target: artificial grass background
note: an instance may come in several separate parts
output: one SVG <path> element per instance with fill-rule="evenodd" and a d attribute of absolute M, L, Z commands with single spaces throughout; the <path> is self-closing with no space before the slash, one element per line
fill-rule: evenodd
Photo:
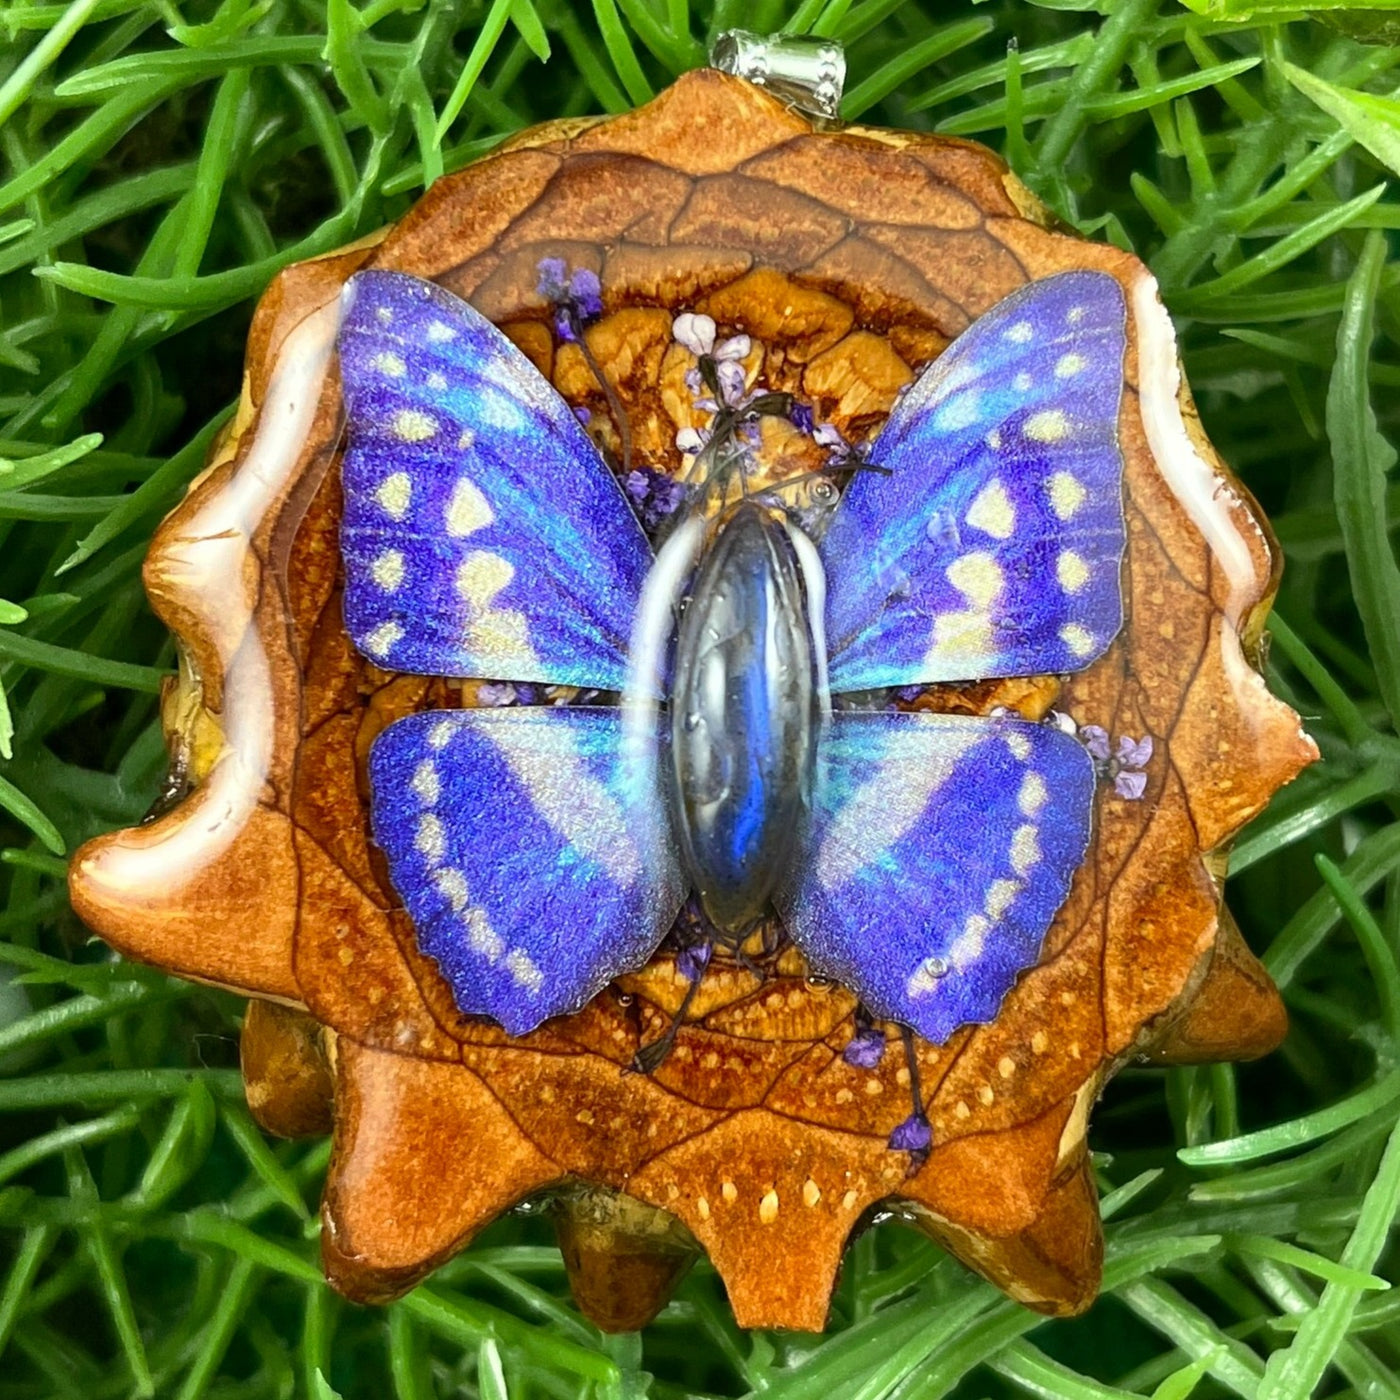
<path fill-rule="evenodd" d="M 969 1397 L 1400 1396 L 1400 1261 L 1386 1239 L 1400 1199 L 1400 578 L 1386 533 L 1400 369 L 1400 267 L 1386 260 L 1400 208 L 1388 179 L 1400 164 L 1400 49 L 1362 46 L 1330 24 L 1225 0 L 1208 16 L 1167 1 L 716 0 L 490 0 L 490 4 L 328 0 L 79 0 L 69 6 L 12 2 L 0 17 L 0 458 L 0 938 L 0 1397 L 584 1396 Z M 397 218 L 431 178 L 482 153 L 503 133 L 554 115 L 624 110 L 703 58 L 706 35 L 733 24 L 834 34 L 849 46 L 848 117 L 978 135 L 1067 219 L 1144 255 L 1163 283 L 1209 433 L 1273 515 L 1290 557 L 1278 607 L 1270 683 L 1305 714 L 1326 758 L 1284 793 L 1235 849 L 1229 902 L 1288 996 L 1294 1027 L 1285 1049 L 1256 1066 L 1124 1072 L 1094 1120 L 1109 1242 L 1104 1298 L 1085 1319 L 1049 1323 L 1017 1307 L 898 1224 L 881 1225 L 852 1247 L 827 1335 L 738 1334 L 711 1269 L 702 1263 L 646 1334 L 605 1339 L 573 1312 L 546 1222 L 510 1217 L 410 1297 L 382 1312 L 349 1307 L 326 1289 L 316 1268 L 315 1207 L 327 1146 L 267 1142 L 248 1119 L 235 1069 L 240 1001 L 115 961 L 66 910 L 63 853 L 94 832 L 140 819 L 164 771 L 153 695 L 173 653 L 145 607 L 137 572 L 147 536 L 190 479 L 236 394 L 249 311 L 274 270 Z"/>

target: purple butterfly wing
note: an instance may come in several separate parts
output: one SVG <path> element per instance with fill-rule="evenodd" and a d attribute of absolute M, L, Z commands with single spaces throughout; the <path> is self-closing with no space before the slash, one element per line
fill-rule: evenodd
<path fill-rule="evenodd" d="M 412 918 L 421 950 L 436 960 L 462 1012 L 490 1016 L 514 1036 L 527 1033 L 548 1017 L 577 1010 L 614 977 L 645 962 L 673 922 L 685 893 L 655 778 L 658 739 L 654 724 L 643 734 L 626 732 L 624 710 L 584 707 L 526 707 L 424 712 L 397 721 L 379 736 L 370 752 L 371 814 L 375 839 L 387 855 L 390 875 Z"/>
<path fill-rule="evenodd" d="M 347 420 L 341 547 L 346 571 L 344 612 L 347 631 L 360 651 L 383 667 L 407 672 L 621 689 L 626 679 L 629 630 L 653 552 L 621 490 L 571 409 L 516 347 L 468 304 L 433 283 L 395 272 L 368 271 L 347 285 L 338 344 Z"/>
<path fill-rule="evenodd" d="M 906 1024 L 933 1043 L 943 1043 L 960 1025 L 991 1021 L 1016 978 L 1039 959 L 1045 935 L 1088 848 L 1095 778 L 1093 762 L 1078 741 L 1050 727 L 1016 720 L 888 712 L 837 712 L 823 739 L 804 858 L 777 902 L 785 923 L 815 970 L 851 988 L 877 1016 Z"/>
<path fill-rule="evenodd" d="M 1125 303 L 1119 283 L 1102 272 L 1069 272 L 1030 284 L 993 307 L 936 360 L 897 403 L 868 456 L 888 473 L 859 473 L 847 489 L 820 548 L 827 575 L 826 624 L 832 691 L 1081 670 L 1105 651 L 1122 625 L 1120 573 L 1125 541 L 1117 425 L 1124 373 Z"/>

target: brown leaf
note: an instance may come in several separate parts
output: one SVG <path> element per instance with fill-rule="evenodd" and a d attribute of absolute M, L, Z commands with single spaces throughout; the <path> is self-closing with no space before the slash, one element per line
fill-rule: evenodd
<path fill-rule="evenodd" d="M 553 123 L 437 185 L 381 242 L 286 270 L 266 293 L 253 326 L 243 407 L 209 472 L 152 542 L 147 587 L 191 663 L 172 715 L 175 743 L 200 754 L 194 794 L 153 826 L 89 842 L 73 861 L 73 897 L 84 918 L 129 955 L 307 1008 L 326 1030 L 335 1080 L 336 1143 L 325 1203 L 327 1271 L 351 1297 L 381 1300 L 407 1288 L 518 1199 L 568 1179 L 560 1230 L 580 1302 L 603 1326 L 635 1326 L 664 1302 L 695 1241 L 712 1256 L 743 1325 L 820 1328 L 846 1238 L 871 1206 L 891 1200 L 960 1257 L 1031 1307 L 1057 1314 L 1085 1307 L 1096 1289 L 1102 1247 L 1083 1141 L 1089 1106 L 1123 1059 L 1155 1044 L 1162 1059 L 1261 1054 L 1283 1031 L 1277 993 L 1219 916 L 1220 892 L 1202 856 L 1221 847 L 1316 752 L 1290 709 L 1270 697 L 1247 660 L 1277 579 L 1278 551 L 1243 493 L 1200 435 L 1150 277 L 1132 256 L 1060 233 L 992 154 L 966 141 L 891 132 L 821 132 L 750 85 L 706 70 L 689 74 L 645 108 L 608 121 Z M 1144 801 L 1100 797 L 1093 845 L 1036 966 L 1015 986 L 995 1020 L 916 1051 L 934 1138 L 928 1162 L 913 1178 L 885 1138 L 908 1113 L 911 1076 L 896 1039 L 874 1072 L 845 1065 L 854 998 L 806 976 L 793 949 L 780 953 L 767 980 L 717 961 L 670 1056 L 652 1078 L 624 1072 L 640 1044 L 658 1036 L 684 989 L 668 955 L 519 1040 L 460 1013 L 389 889 L 364 813 L 368 740 L 400 713 L 471 702 L 473 687 L 389 676 L 357 658 L 340 627 L 338 388 L 327 354 L 339 284 L 366 263 L 435 278 L 498 322 L 616 447 L 607 401 L 578 347 L 555 348 L 534 280 L 542 255 L 600 271 L 607 315 L 588 331 L 588 348 L 625 403 L 639 462 L 676 470 L 675 430 L 690 423 L 669 318 L 695 309 L 755 338 L 749 371 L 807 396 L 851 433 L 875 428 L 901 386 L 979 314 L 1026 281 L 1070 268 L 1098 268 L 1121 282 L 1131 309 L 1121 434 L 1129 535 L 1125 630 L 1105 657 L 1060 687 L 1053 678 L 931 690 L 918 704 L 980 714 L 1001 703 L 1038 717 L 1052 704 L 1116 734 L 1151 735 L 1157 745 Z M 259 1012 L 246 1023 L 245 1061 L 260 1117 L 272 1127 L 314 1126 L 318 1042 Z"/>

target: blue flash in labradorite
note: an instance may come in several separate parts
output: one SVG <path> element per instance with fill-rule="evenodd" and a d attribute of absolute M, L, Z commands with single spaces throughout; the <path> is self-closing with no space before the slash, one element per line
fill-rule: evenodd
<path fill-rule="evenodd" d="M 1117 283 L 1101 273 L 1069 273 L 1031 284 L 991 309 L 918 378 L 870 447 L 818 545 L 778 494 L 739 502 L 707 521 L 685 516 L 656 561 L 631 505 L 574 414 L 526 359 L 473 309 L 440 288 L 394 272 L 367 272 L 350 282 L 339 344 L 347 419 L 342 537 L 346 627 L 359 650 L 385 669 L 625 692 L 621 709 L 546 706 L 412 715 L 388 727 L 370 756 L 371 823 L 424 952 L 437 960 L 463 1012 L 490 1015 L 515 1035 L 574 1008 L 653 952 L 692 886 L 719 928 L 741 932 L 772 903 L 815 971 L 842 980 L 876 1013 L 940 1042 L 960 1025 L 990 1019 L 1018 975 L 1032 966 L 1088 846 L 1095 761 L 1072 735 L 1016 719 L 830 710 L 826 694 L 1083 669 L 1105 651 L 1121 627 L 1124 536 L 1117 420 L 1123 375 L 1125 305 Z"/>

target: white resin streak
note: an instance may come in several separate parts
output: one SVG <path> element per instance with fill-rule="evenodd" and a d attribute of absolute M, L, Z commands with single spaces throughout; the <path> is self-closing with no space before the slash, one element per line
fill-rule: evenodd
<path fill-rule="evenodd" d="M 113 845 L 103 856 L 103 884 L 131 890 L 182 885 L 217 860 L 236 839 L 252 812 L 271 765 L 273 700 L 268 663 L 242 593 L 253 532 L 277 500 L 298 461 L 313 422 L 340 318 L 339 304 L 332 303 L 305 319 L 284 341 L 245 457 L 227 484 L 186 525 L 182 538 L 165 546 L 165 565 L 182 593 L 218 610 L 215 630 L 226 669 L 223 712 L 226 746 L 197 797 L 200 819 L 171 823 L 158 842 L 136 846 Z"/>
<path fill-rule="evenodd" d="M 1203 537 L 1223 570 L 1231 591 L 1225 612 L 1236 628 L 1257 590 L 1255 569 L 1248 542 L 1240 531 L 1240 519 L 1249 519 L 1242 502 L 1221 474 L 1202 458 L 1188 436 L 1179 401 L 1180 371 L 1174 328 L 1160 300 L 1156 280 L 1144 270 L 1138 274 L 1133 290 L 1133 307 L 1137 330 L 1141 412 L 1148 442 L 1159 470 Z"/>

